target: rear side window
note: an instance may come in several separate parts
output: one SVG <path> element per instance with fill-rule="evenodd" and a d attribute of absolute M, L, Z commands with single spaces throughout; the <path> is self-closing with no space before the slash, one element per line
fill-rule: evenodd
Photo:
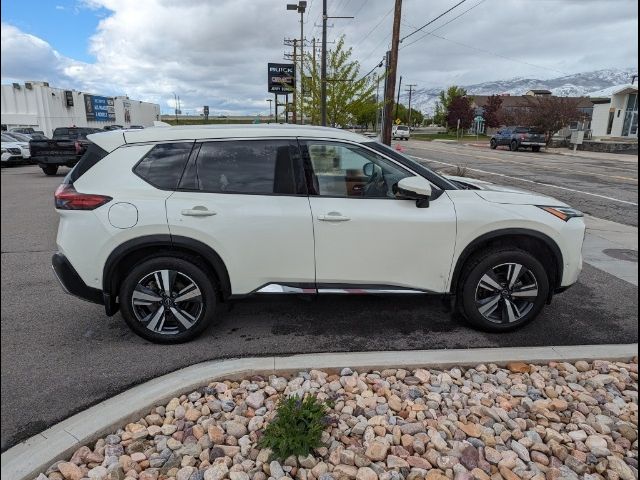
<path fill-rule="evenodd" d="M 306 184 L 297 146 L 288 140 L 248 140 L 242 141 L 207 142 L 201 144 L 195 162 L 191 163 L 181 183 L 181 189 L 199 190 L 203 192 L 264 195 L 276 194 L 285 195 L 306 194 Z"/>
<path fill-rule="evenodd" d="M 156 145 L 134 168 L 134 172 L 143 179 L 155 187 L 162 189 L 176 189 L 181 177 L 193 146 L 193 142 L 181 142 L 177 143 L 168 143 Z"/>
<path fill-rule="evenodd" d="M 90 143 L 85 152 L 73 169 L 69 173 L 65 179 L 64 184 L 72 184 L 91 168 L 108 155 L 108 152 L 95 144 Z"/>

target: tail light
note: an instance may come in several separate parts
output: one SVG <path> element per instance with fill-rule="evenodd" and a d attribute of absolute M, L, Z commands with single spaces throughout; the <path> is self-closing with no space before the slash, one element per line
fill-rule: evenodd
<path fill-rule="evenodd" d="M 77 192 L 72 184 L 62 184 L 57 189 L 54 196 L 56 209 L 67 210 L 93 210 L 107 203 L 112 200 L 112 197 L 94 194 L 86 194 Z"/>
<path fill-rule="evenodd" d="M 75 141 L 75 150 L 76 154 L 80 154 L 82 150 L 82 146 L 79 141 Z"/>

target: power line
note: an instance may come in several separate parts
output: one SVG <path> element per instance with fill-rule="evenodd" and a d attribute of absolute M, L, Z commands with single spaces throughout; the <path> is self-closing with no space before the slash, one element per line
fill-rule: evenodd
<path fill-rule="evenodd" d="M 356 48 L 360 45 L 378 28 L 394 10 L 393 6 L 382 18 L 379 23 L 374 26 L 358 43 L 354 48 Z"/>
<path fill-rule="evenodd" d="M 414 35 L 444 16 L 459 6 L 467 1 L 468 0 L 461 0 L 461 1 L 447 10 L 428 22 L 424 25 L 413 32 L 400 39 L 400 43 L 401 43 L 408 38 Z"/>
<path fill-rule="evenodd" d="M 307 24 L 309 21 L 310 16 L 311 12 L 311 10 L 313 6 L 315 0 L 311 0 L 307 11 L 307 20 L 303 23 Z"/>
<path fill-rule="evenodd" d="M 435 32 L 450 24 L 451 23 L 477 7 L 483 3 L 488 0 L 480 0 L 479 2 L 448 21 L 434 29 L 417 39 L 408 44 L 403 46 L 402 49 L 407 48 L 412 45 L 420 41 L 430 35 L 430 34 Z"/>
<path fill-rule="evenodd" d="M 519 60 L 509 57 L 487 50 L 481 49 L 477 47 L 450 39 L 433 33 L 429 33 L 431 36 L 462 46 L 484 53 L 504 59 L 515 62 L 542 69 L 551 71 L 565 75 L 569 75 L 568 73 L 548 67 L 546 67 Z"/>
<path fill-rule="evenodd" d="M 356 11 L 352 16 L 353 18 L 352 20 L 356 18 L 359 13 L 361 12 L 364 7 L 368 2 L 368 0 L 364 0 L 361 6 Z M 346 29 L 346 26 L 340 33 L 340 34 L 335 37 L 338 38 L 345 33 Z"/>

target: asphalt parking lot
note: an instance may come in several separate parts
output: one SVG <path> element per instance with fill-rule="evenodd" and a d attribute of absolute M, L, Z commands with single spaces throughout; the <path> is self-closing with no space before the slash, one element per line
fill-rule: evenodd
<path fill-rule="evenodd" d="M 149 343 L 132 334 L 119 316 L 107 319 L 102 308 L 64 294 L 51 273 L 50 258 L 55 249 L 57 219 L 51 197 L 67 170 L 56 177 L 45 177 L 37 167 L 2 169 L 1 245 L 2 255 L 1 328 L 2 450 L 99 401 L 143 381 L 194 363 L 217 358 L 314 352 L 410 349 L 431 349 L 619 343 L 637 342 L 637 287 L 587 264 L 577 286 L 555 299 L 537 321 L 516 332 L 505 334 L 489 334 L 472 330 L 450 313 L 438 299 L 426 297 L 327 297 L 309 300 L 304 298 L 253 298 L 230 305 L 219 313 L 218 322 L 194 342 L 176 346 L 160 346 Z M 603 201 L 589 198 L 583 202 L 590 202 L 611 218 L 628 218 L 627 224 L 637 224 L 637 205 L 623 204 L 609 208 Z M 637 163 L 635 186 L 612 187 L 611 195 L 618 194 L 627 199 L 634 189 L 637 203 Z M 423 151 L 418 144 L 413 153 L 445 162 L 451 154 Z"/>

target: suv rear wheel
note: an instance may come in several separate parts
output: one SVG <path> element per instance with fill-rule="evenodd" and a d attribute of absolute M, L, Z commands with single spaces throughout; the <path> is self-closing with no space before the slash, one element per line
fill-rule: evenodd
<path fill-rule="evenodd" d="M 217 303 L 216 292 L 212 278 L 190 259 L 164 256 L 144 260 L 133 268 L 126 277 L 120 289 L 121 312 L 127 324 L 139 336 L 156 343 L 181 343 L 192 339 L 199 335 L 213 320 Z"/>
<path fill-rule="evenodd" d="M 465 266 L 461 275 L 461 284 L 458 292 L 459 298 L 458 302 L 461 313 L 473 325 L 484 330 L 497 332 L 517 329 L 537 317 L 545 305 L 549 291 L 548 275 L 544 267 L 531 253 L 515 248 L 489 250 L 472 258 Z"/>
<path fill-rule="evenodd" d="M 491 139 L 490 142 L 490 148 L 492 149 L 496 149 L 498 145 L 496 139 Z"/>
<path fill-rule="evenodd" d="M 519 147 L 518 146 L 518 142 L 514 140 L 510 142 L 510 150 L 513 151 L 517 151 Z"/>
<path fill-rule="evenodd" d="M 58 170 L 58 166 L 54 165 L 47 165 L 42 167 L 43 172 L 47 175 L 50 176 L 56 175 L 56 174 Z"/>

